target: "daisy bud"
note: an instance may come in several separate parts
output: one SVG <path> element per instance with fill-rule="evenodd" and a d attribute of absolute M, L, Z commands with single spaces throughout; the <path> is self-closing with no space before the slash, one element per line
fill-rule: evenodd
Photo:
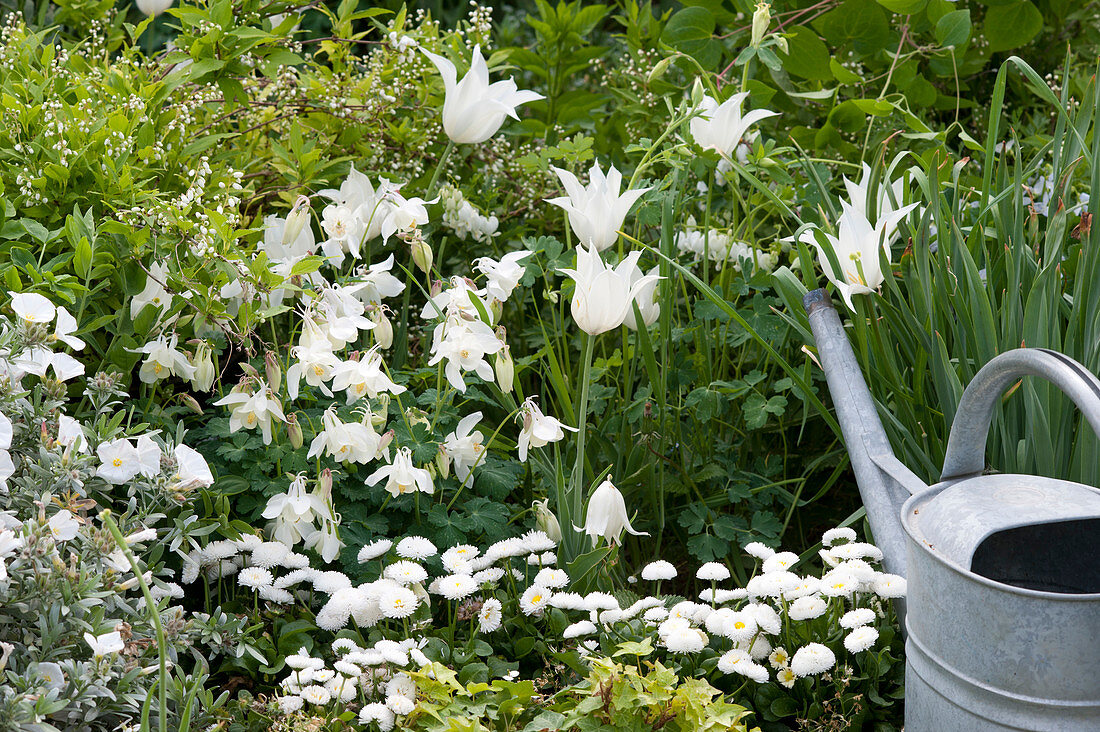
<path fill-rule="evenodd" d="M 291 444 L 294 449 L 300 449 L 304 443 L 304 437 L 302 429 L 297 419 L 296 414 L 288 414 L 286 421 L 288 438 Z"/>
<path fill-rule="evenodd" d="M 287 215 L 283 232 L 282 244 L 285 248 L 295 242 L 302 231 L 309 221 L 310 217 L 310 199 L 303 195 L 298 197 L 291 212 Z"/>
<path fill-rule="evenodd" d="M 494 367 L 496 378 L 498 385 L 503 392 L 507 393 L 513 391 L 514 373 L 514 363 L 510 355 L 510 346 L 504 345 L 495 357 Z"/>
<path fill-rule="evenodd" d="M 278 391 L 281 383 L 282 373 L 281 368 L 275 353 L 268 350 L 265 354 L 265 371 L 269 385 L 273 391 Z"/>
<path fill-rule="evenodd" d="M 412 245 L 412 258 L 415 265 L 426 274 L 430 274 L 434 256 L 430 246 L 424 240 L 415 240 Z"/>
<path fill-rule="evenodd" d="M 758 48 L 767 30 L 770 23 L 770 5 L 765 2 L 761 2 L 756 5 L 756 9 L 752 19 L 751 47 Z"/>

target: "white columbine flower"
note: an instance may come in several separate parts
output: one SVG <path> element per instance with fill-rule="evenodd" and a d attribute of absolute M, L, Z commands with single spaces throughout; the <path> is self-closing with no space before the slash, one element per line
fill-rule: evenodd
<path fill-rule="evenodd" d="M 357 361 L 347 361 L 340 363 L 334 368 L 332 386 L 334 391 L 344 390 L 346 394 L 346 403 L 350 405 L 364 397 L 377 398 L 380 393 L 400 394 L 406 391 L 406 387 L 398 385 L 390 379 L 383 369 L 382 357 L 375 346 Z"/>
<path fill-rule="evenodd" d="M 487 276 L 485 290 L 487 295 L 501 302 L 506 302 L 526 271 L 521 262 L 535 252 L 521 250 L 511 252 L 503 256 L 499 262 L 486 256 L 474 260 L 475 267 Z"/>
<path fill-rule="evenodd" d="M 411 493 L 419 490 L 430 495 L 434 493 L 434 487 L 430 473 L 425 469 L 415 467 L 412 461 L 411 450 L 407 447 L 397 450 L 392 463 L 381 467 L 369 476 L 366 480 L 367 485 L 375 485 L 383 478 L 388 478 L 384 488 L 394 497 L 407 493 Z"/>
<path fill-rule="evenodd" d="M 146 354 L 146 358 L 139 371 L 139 376 L 142 382 L 151 383 L 168 378 L 173 375 L 186 380 L 193 379 L 195 372 L 195 368 L 189 361 L 186 355 L 177 349 L 178 337 L 174 332 L 170 338 L 164 334 L 158 338 L 145 344 L 139 352 Z"/>
<path fill-rule="evenodd" d="M 518 118 L 514 109 L 520 105 L 544 98 L 539 93 L 519 89 L 512 78 L 490 84 L 488 68 L 479 46 L 474 47 L 470 70 L 459 82 L 454 64 L 444 57 L 425 51 L 425 55 L 434 63 L 443 78 L 445 89 L 445 99 L 442 116 L 444 129 L 449 138 L 456 143 L 480 143 L 492 137 L 500 128 L 506 117 Z"/>
<path fill-rule="evenodd" d="M 570 224 L 581 245 L 591 246 L 601 252 L 616 242 L 626 216 L 633 205 L 649 188 L 628 190 L 619 195 L 623 175 L 612 165 L 605 176 L 598 163 L 594 163 L 590 171 L 588 187 L 582 186 L 575 175 L 562 169 L 554 168 L 568 195 L 547 200 L 548 203 L 559 207 L 567 212 Z"/>
<path fill-rule="evenodd" d="M 777 116 L 778 112 L 767 110 L 753 110 L 743 115 L 742 107 L 749 95 L 746 91 L 733 95 L 721 104 L 708 95 L 704 96 L 699 107 L 700 114 L 692 119 L 689 124 L 691 135 L 703 149 L 714 149 L 727 158 L 733 157 L 738 144 L 750 126 L 768 117 Z"/>
<path fill-rule="evenodd" d="M 576 282 L 571 304 L 571 313 L 578 326 L 588 334 L 595 335 L 609 331 L 622 325 L 628 314 L 633 317 L 632 302 L 645 286 L 658 278 L 654 275 L 648 275 L 632 280 L 631 271 L 636 268 L 640 252 L 631 252 L 616 268 L 606 265 L 595 247 L 590 244 L 588 250 L 577 246 L 577 265 L 575 270 L 560 270 Z"/>
<path fill-rule="evenodd" d="M 534 397 L 529 397 L 521 407 L 522 420 L 523 426 L 519 435 L 518 444 L 519 456 L 522 463 L 526 461 L 529 447 L 542 447 L 549 443 L 561 440 L 564 436 L 564 430 L 577 431 L 577 428 L 569 427 L 555 418 L 543 414 L 537 405 Z"/>
<path fill-rule="evenodd" d="M 260 380 L 254 393 L 234 390 L 229 394 L 216 402 L 215 406 L 227 406 L 231 407 L 230 431 L 235 432 L 241 429 L 253 429 L 258 428 L 262 431 L 264 445 L 270 444 L 272 423 L 286 421 L 280 404 L 276 399 L 265 381 Z"/>
<path fill-rule="evenodd" d="M 574 527 L 577 531 L 582 531 L 592 539 L 594 547 L 597 543 L 602 536 L 609 544 L 616 544 L 624 529 L 632 535 L 648 535 L 648 533 L 635 531 L 630 523 L 624 499 L 620 491 L 613 485 L 609 476 L 596 489 L 591 495 L 587 508 L 584 527 Z"/>
<path fill-rule="evenodd" d="M 473 467 L 482 460 L 485 450 L 483 433 L 474 429 L 482 417 L 482 412 L 474 412 L 461 420 L 455 431 L 448 434 L 443 443 L 443 448 L 447 456 L 453 463 L 456 475 L 461 482 L 465 483 L 470 478 Z"/>
<path fill-rule="evenodd" d="M 428 363 L 429 366 L 435 365 L 446 359 L 444 372 L 449 384 L 459 391 L 464 393 L 466 389 L 463 374 L 467 371 L 473 371 L 486 382 L 492 382 L 495 377 L 494 369 L 486 359 L 487 355 L 495 353 L 501 349 L 503 345 L 491 327 L 478 318 L 471 321 L 457 315 L 450 317 L 442 324 L 435 329 L 435 336 L 431 350 L 432 356 Z"/>

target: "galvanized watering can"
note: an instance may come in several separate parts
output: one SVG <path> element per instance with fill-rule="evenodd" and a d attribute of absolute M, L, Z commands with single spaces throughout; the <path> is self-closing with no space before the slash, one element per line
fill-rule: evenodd
<path fill-rule="evenodd" d="M 905 718 L 907 732 L 997 730 L 1100 730 L 1100 491 L 1082 484 L 1027 475 L 984 474 L 986 439 L 995 405 L 1006 389 L 1024 376 L 1041 376 L 1065 391 L 1100 435 L 1100 380 L 1070 357 L 1043 349 L 1019 349 L 1000 354 L 983 367 L 966 388 L 952 424 L 940 483 L 928 487 L 894 456 L 842 324 L 824 289 L 807 294 L 804 303 L 876 544 L 883 550 L 886 570 L 907 577 L 908 598 L 898 609 L 907 629 Z"/>

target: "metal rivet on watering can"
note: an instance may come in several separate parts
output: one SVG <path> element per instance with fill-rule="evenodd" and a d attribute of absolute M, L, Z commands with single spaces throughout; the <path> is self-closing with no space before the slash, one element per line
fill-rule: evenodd
<path fill-rule="evenodd" d="M 996 356 L 980 370 L 962 396 L 950 432 L 941 482 L 929 487 L 895 458 L 837 313 L 824 290 L 816 290 L 803 300 L 876 543 L 883 549 L 886 569 L 907 578 L 908 598 L 897 608 L 906 628 L 906 731 L 915 732 L 961 730 L 1100 730 L 1100 490 L 1072 482 L 1026 475 L 984 475 L 986 439 L 995 406 L 1006 389 L 1024 376 L 1039 376 L 1055 384 L 1076 403 L 1094 430 L 1100 435 L 1100 379 L 1068 356 L 1043 349 L 1017 349 Z"/>

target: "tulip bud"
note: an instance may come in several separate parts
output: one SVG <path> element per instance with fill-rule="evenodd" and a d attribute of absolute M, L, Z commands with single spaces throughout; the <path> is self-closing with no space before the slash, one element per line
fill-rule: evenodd
<path fill-rule="evenodd" d="M 282 374 L 280 365 L 277 357 L 275 353 L 271 351 L 267 351 L 264 358 L 265 364 L 265 371 L 269 385 L 273 391 L 278 391 L 281 383 Z"/>
<path fill-rule="evenodd" d="M 307 196 L 301 195 L 296 201 L 290 213 L 287 215 L 283 232 L 282 245 L 286 247 L 294 243 L 304 228 L 308 224 L 310 217 L 310 200 Z"/>
<path fill-rule="evenodd" d="M 421 239 L 417 239 L 412 244 L 412 258 L 415 265 L 426 274 L 430 274 L 434 256 L 431 248 L 426 242 Z"/>
<path fill-rule="evenodd" d="M 497 382 L 499 387 L 503 392 L 507 393 L 513 391 L 514 379 L 514 363 L 510 355 L 510 349 L 508 345 L 504 345 L 495 357 L 494 368 Z"/>
<path fill-rule="evenodd" d="M 191 364 L 195 369 L 191 382 L 193 388 L 198 391 L 209 392 L 212 388 L 216 373 L 212 358 L 210 344 L 205 341 L 199 341 Z"/>
<path fill-rule="evenodd" d="M 770 5 L 765 2 L 759 2 L 756 7 L 752 22 L 751 46 L 758 49 L 761 43 L 770 23 Z"/>
<path fill-rule="evenodd" d="M 295 450 L 300 449 L 304 443 L 304 437 L 302 429 L 297 419 L 296 414 L 292 413 L 286 417 L 287 433 L 290 443 Z"/>
<path fill-rule="evenodd" d="M 532 506 L 536 512 L 536 527 L 545 533 L 549 538 L 555 542 L 560 542 L 562 539 L 562 534 L 559 522 L 556 516 L 548 507 L 548 499 L 544 499 L 534 501 Z"/>
<path fill-rule="evenodd" d="M 382 307 L 377 307 L 371 314 L 371 319 L 375 326 L 372 330 L 376 342 L 379 347 L 383 349 L 387 349 L 392 346 L 393 340 L 393 328 L 391 323 L 385 315 Z"/>
<path fill-rule="evenodd" d="M 450 473 L 450 459 L 442 445 L 440 445 L 435 458 L 435 463 L 440 476 L 444 479 L 448 478 Z"/>

